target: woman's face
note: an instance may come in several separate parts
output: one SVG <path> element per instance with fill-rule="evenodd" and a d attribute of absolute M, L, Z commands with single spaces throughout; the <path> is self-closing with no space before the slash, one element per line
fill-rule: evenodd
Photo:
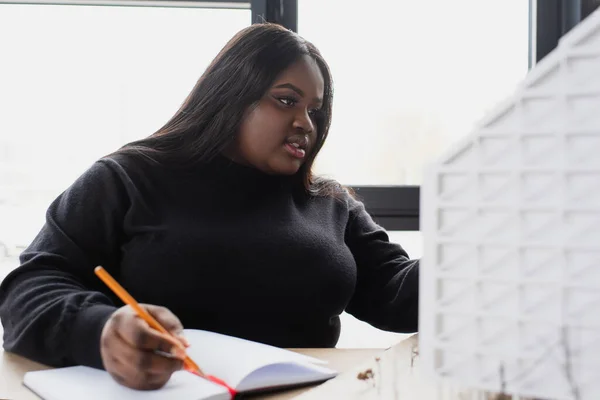
<path fill-rule="evenodd" d="M 291 175 L 297 172 L 314 147 L 317 137 L 316 117 L 321 108 L 324 90 L 324 79 L 317 64 L 312 58 L 305 56 L 285 70 L 276 80 L 256 106 L 250 109 L 243 119 L 239 133 L 233 145 L 224 152 L 226 156 L 242 164 L 252 166 L 266 173 Z"/>

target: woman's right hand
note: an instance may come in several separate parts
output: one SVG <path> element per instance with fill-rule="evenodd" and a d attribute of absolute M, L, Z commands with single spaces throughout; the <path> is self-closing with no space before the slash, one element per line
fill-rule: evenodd
<path fill-rule="evenodd" d="M 182 339 L 178 341 L 152 328 L 129 306 L 122 307 L 113 313 L 106 323 L 102 331 L 100 348 L 102 360 L 106 370 L 115 380 L 123 385 L 134 389 L 145 390 L 159 389 L 166 384 L 172 373 L 182 368 L 187 343 L 181 335 L 183 327 L 178 318 L 166 308 L 152 305 L 140 305 L 147 311 L 170 332 Z"/>

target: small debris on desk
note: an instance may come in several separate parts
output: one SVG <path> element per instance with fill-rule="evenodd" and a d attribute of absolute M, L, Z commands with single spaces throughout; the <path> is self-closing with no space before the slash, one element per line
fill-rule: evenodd
<path fill-rule="evenodd" d="M 374 374 L 371 368 L 368 369 L 362 372 L 359 372 L 357 376 L 357 379 L 362 380 L 369 380 L 374 378 Z"/>

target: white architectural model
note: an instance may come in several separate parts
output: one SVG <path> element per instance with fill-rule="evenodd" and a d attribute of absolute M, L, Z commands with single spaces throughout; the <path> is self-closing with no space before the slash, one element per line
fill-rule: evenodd
<path fill-rule="evenodd" d="M 468 387 L 546 399 L 600 399 L 600 11 L 596 11 L 565 35 L 556 49 L 532 69 L 512 98 L 481 122 L 476 131 L 433 165 L 422 187 L 422 229 L 425 242 L 425 255 L 422 259 L 419 350 L 421 366 L 438 378 L 447 378 Z"/>

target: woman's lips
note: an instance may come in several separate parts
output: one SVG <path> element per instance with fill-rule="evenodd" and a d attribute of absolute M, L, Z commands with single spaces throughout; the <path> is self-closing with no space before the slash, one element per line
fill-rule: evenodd
<path fill-rule="evenodd" d="M 299 159 L 303 159 L 307 152 L 296 143 L 291 143 L 287 142 L 284 146 L 289 153 L 294 157 Z"/>
<path fill-rule="evenodd" d="M 299 134 L 288 137 L 284 145 L 287 151 L 294 157 L 299 159 L 303 159 L 306 155 L 306 150 L 308 146 L 308 135 L 297 135 Z"/>

